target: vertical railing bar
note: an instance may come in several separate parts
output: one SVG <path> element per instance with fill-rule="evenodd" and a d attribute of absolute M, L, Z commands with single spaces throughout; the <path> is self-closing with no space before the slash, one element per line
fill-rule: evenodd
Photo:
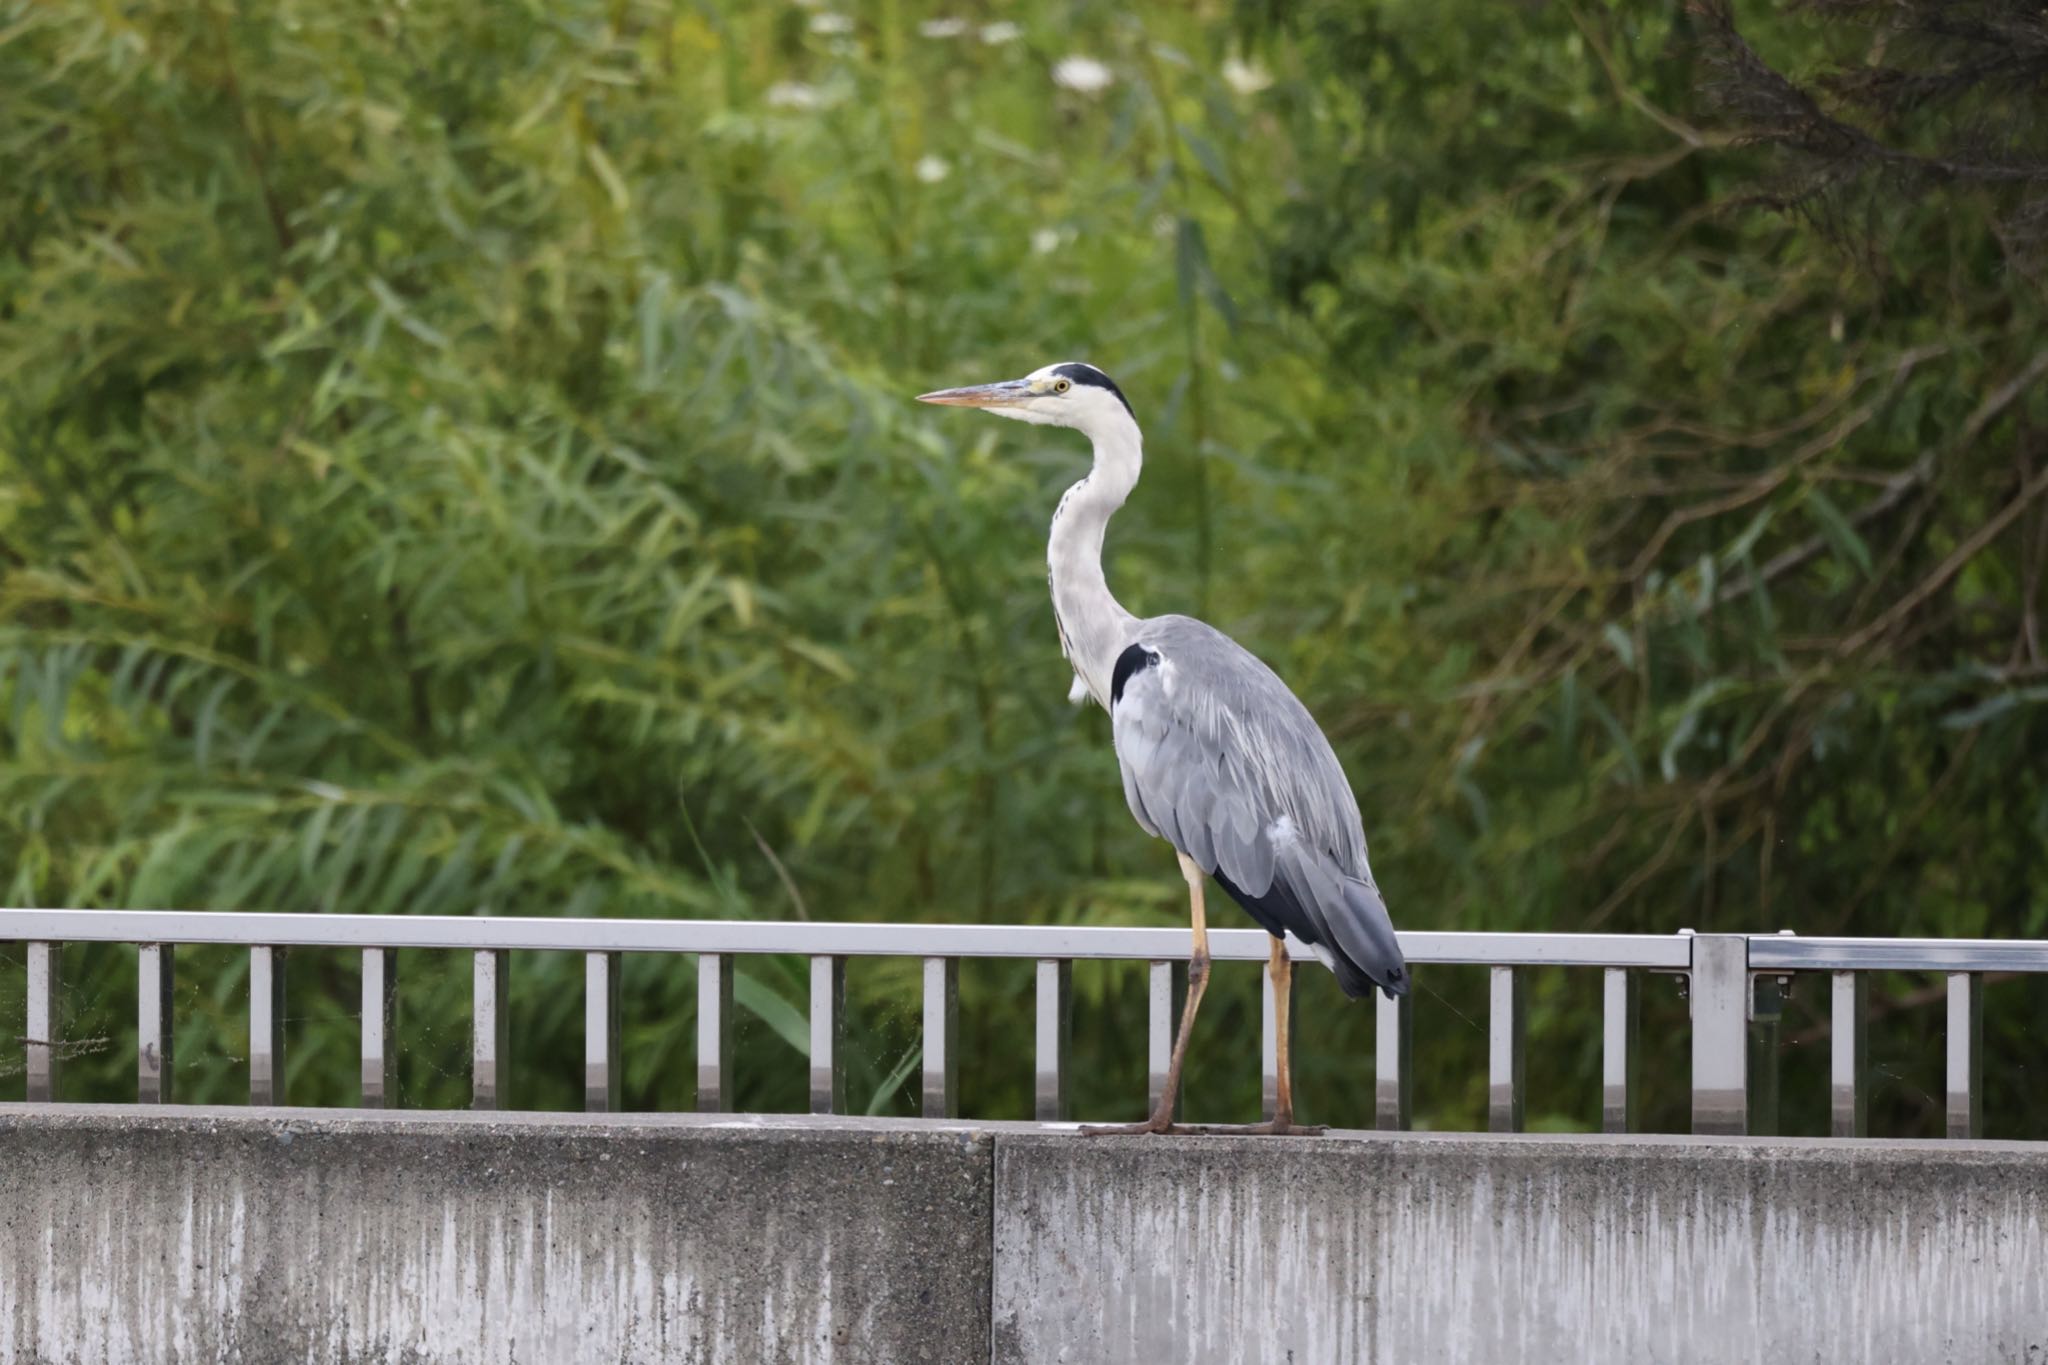
<path fill-rule="evenodd" d="M 585 1107 L 588 1112 L 618 1112 L 621 1103 L 620 1010 L 620 979 L 622 956 L 619 952 L 591 952 L 585 954 Z"/>
<path fill-rule="evenodd" d="M 1070 959 L 1041 959 L 1036 968 L 1035 1091 L 1035 1118 L 1040 1122 L 1067 1120 L 1070 1112 L 1071 977 L 1072 963 Z"/>
<path fill-rule="evenodd" d="M 1748 969 L 1748 941 L 1746 935 L 1702 934 L 1691 937 L 1692 955 L 1688 994 L 1692 1015 L 1692 1129 L 1698 1134 L 1742 1134 L 1749 1124 L 1748 1064 L 1751 978 Z"/>
<path fill-rule="evenodd" d="M 1638 985 L 1636 974 L 1627 968 L 1606 968 L 1603 975 L 1602 1131 L 1610 1133 L 1636 1132 L 1639 1100 Z"/>
<path fill-rule="evenodd" d="M 1261 973 L 1261 1116 L 1269 1121 L 1278 1115 L 1278 1092 L 1279 1066 L 1277 1020 L 1280 1004 L 1272 972 Z"/>
<path fill-rule="evenodd" d="M 1488 1076 L 1488 1131 L 1519 1132 L 1524 1126 L 1526 1057 L 1526 982 L 1522 970 L 1513 966 L 1494 966 L 1489 971 Z"/>
<path fill-rule="evenodd" d="M 731 1112 L 733 1107 L 733 1034 L 731 1024 L 735 957 L 729 954 L 701 953 L 698 957 L 698 996 L 697 1109 L 701 1112 Z"/>
<path fill-rule="evenodd" d="M 843 1050 L 845 957 L 815 956 L 811 958 L 810 1057 L 811 1112 L 822 1114 L 845 1113 Z"/>
<path fill-rule="evenodd" d="M 1382 992 L 1375 994 L 1375 1124 L 1381 1130 L 1407 1130 L 1412 1125 L 1413 1060 L 1412 985 L 1411 992 L 1390 999 Z"/>
<path fill-rule="evenodd" d="M 1977 1138 L 1983 1136 L 1982 1111 L 1982 978 L 1980 973 L 1947 973 L 1947 1040 L 1946 1128 L 1949 1139 Z"/>
<path fill-rule="evenodd" d="M 487 949 L 473 952 L 472 1081 L 472 1109 L 495 1110 L 509 1107 L 509 952 Z"/>
<path fill-rule="evenodd" d="M 250 948 L 249 995 L 249 1037 L 250 1103 L 254 1105 L 278 1105 L 284 1103 L 286 979 L 286 950 L 268 945 L 257 945 Z"/>
<path fill-rule="evenodd" d="M 1163 1094 L 1187 987 L 1187 963 L 1183 960 L 1155 960 L 1148 964 L 1147 1000 L 1148 1004 L 1146 1114 L 1152 1113 Z M 1174 1122 L 1180 1119 L 1180 1097 L 1176 1095 Z"/>
<path fill-rule="evenodd" d="M 1748 1106 L 1744 1131 L 1753 1135 L 1777 1134 L 1780 1129 L 1781 1056 L 1780 1036 L 1785 1004 L 1794 978 L 1782 972 L 1751 973 L 1746 995 L 1749 1012 L 1746 1089 Z M 1778 930 L 1778 938 L 1796 937 L 1793 930 Z M 1745 947 L 1745 968 L 1749 958 Z"/>
<path fill-rule="evenodd" d="M 1868 1135 L 1867 1035 L 1866 1031 L 1868 974 L 1860 971 L 1836 971 L 1831 974 L 1831 1133 L 1838 1137 L 1864 1137 Z"/>
<path fill-rule="evenodd" d="M 371 1109 L 396 1105 L 398 1097 L 396 1036 L 397 1014 L 397 950 L 386 948 L 365 948 L 361 954 L 360 1071 L 361 1106 Z"/>
<path fill-rule="evenodd" d="M 174 951 L 173 944 L 139 944 L 138 963 L 138 1098 L 141 1103 L 173 1103 L 173 1005 L 175 985 Z"/>
<path fill-rule="evenodd" d="M 1748 1106 L 1745 1131 L 1752 1135 L 1777 1134 L 1780 1124 L 1780 1028 L 1791 977 L 1779 974 L 1751 974 L 1747 996 L 1751 1013 L 1746 1033 Z"/>
<path fill-rule="evenodd" d="M 27 945 L 27 1013 L 25 1023 L 25 1043 L 26 1099 L 30 1102 L 53 1102 L 56 1097 L 61 1053 L 59 1031 L 62 990 L 62 943 L 33 941 Z"/>
<path fill-rule="evenodd" d="M 958 1118 L 958 993 L 959 959 L 947 957 L 928 957 L 923 960 L 922 1113 L 927 1118 Z"/>

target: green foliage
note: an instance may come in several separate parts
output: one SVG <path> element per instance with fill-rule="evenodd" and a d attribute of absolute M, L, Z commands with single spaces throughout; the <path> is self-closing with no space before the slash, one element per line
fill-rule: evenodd
<path fill-rule="evenodd" d="M 1146 424 L 1153 460 L 1112 541 L 1112 579 L 1134 611 L 1201 611 L 1279 666 L 1330 729 L 1354 776 L 1396 919 L 1406 927 L 2039 934 L 2048 815 L 2038 607 L 2048 528 L 2036 499 L 2040 295 L 2003 272 L 1989 207 L 1962 195 L 1875 204 L 1885 273 L 1805 222 L 1735 202 L 1773 172 L 1714 102 L 1697 22 L 1662 8 L 1303 4 L 1126 15 L 1034 4 L 992 30 L 940 12 L 562 1 L 545 5 L 0 4 L 0 798 L 0 867 L 11 903 L 332 911 L 1184 923 L 1173 862 L 1124 815 L 1102 716 L 1070 710 L 1043 591 L 1044 522 L 1087 456 L 1074 437 L 913 408 L 907 395 L 1084 355 L 1116 373 Z M 630 1103 L 686 1108 L 694 995 L 684 963 L 632 960 L 626 979 Z M 969 1112 L 1025 1112 L 1028 977 L 998 963 L 963 980 Z M 1301 987 L 1301 1087 L 1310 1117 L 1367 1121 L 1371 1018 L 1316 974 Z M 514 968 L 522 1104 L 575 1105 L 576 964 L 538 955 Z M 914 964 L 873 963 L 852 973 L 857 1105 L 905 1110 L 916 1031 Z M 349 1103 L 353 962 L 317 952 L 294 961 L 293 1098 Z M 1142 1092 L 1138 971 L 1080 972 L 1084 1110 L 1133 1114 Z M 1440 1124 L 1473 1124 L 1483 1102 L 1476 977 L 1426 973 L 1423 1108 Z M 181 965 L 179 1083 L 191 1099 L 235 1095 L 242 965 L 223 953 Z M 742 987 L 744 1104 L 801 1107 L 799 965 L 764 961 Z M 1553 1127 L 1595 1118 L 1592 983 L 1537 981 L 1538 1106 Z M 461 964 L 425 960 L 405 970 L 408 1103 L 463 1102 Z M 78 1093 L 125 1093 L 133 1011 L 118 953 L 72 949 Z M 1223 972 L 1204 1012 L 1192 1108 L 1242 1114 L 1255 1102 L 1256 977 Z M 1930 1123 L 1934 1073 L 1904 1053 L 1934 1015 L 1902 982 L 1891 1129 Z M 1803 73 L 1851 52 L 1836 30 L 1768 15 L 1757 46 Z M 1991 997 L 2000 1056 L 2041 1064 L 2042 1038 L 2013 983 Z M 1110 65 L 1107 89 L 1064 89 L 1048 73 L 1074 51 Z M 1994 1121 L 2038 1134 L 2045 1119 L 2018 1083 Z M 1682 1080 L 1657 1091 L 1656 1117 L 1678 1127 Z"/>
<path fill-rule="evenodd" d="M 1495 6 L 1277 4 L 1257 16 L 1311 52 L 1318 81 L 1287 111 L 1297 144 L 1341 125 L 1342 152 L 1310 162 L 1303 191 L 1282 208 L 1268 273 L 1357 379 L 1325 412 L 1325 434 L 1387 453 L 1323 509 L 1349 512 L 1398 487 L 1401 526 L 1348 534 L 1307 507 L 1302 539 L 1329 556 L 1320 574 L 1274 569 L 1281 583 L 1366 582 L 1408 637 L 1350 707 L 1367 770 L 1407 774 L 1419 799 L 1407 822 L 1379 835 L 1448 920 L 1466 928 L 1793 929 L 1803 933 L 2035 935 L 2044 927 L 2048 793 L 2040 762 L 2048 715 L 2025 697 L 2048 673 L 2040 625 L 2048 553 L 2041 297 L 2028 234 L 2048 185 L 2039 90 L 2022 100 L 1977 59 L 2042 56 L 2018 6 L 1992 3 L 1871 10 L 1868 26 L 1745 7 L 1740 31 L 1717 9 L 1559 4 L 1501 23 Z M 2043 1050 L 2039 994 L 2012 983 L 1993 1031 L 2019 1098 Z M 1936 1126 L 1924 1088 L 1887 1093 L 1885 1124 Z M 1999 159 L 1947 150 L 1975 145 L 1986 103 L 1997 112 Z M 1794 1034 L 1825 1037 L 1824 1000 L 1795 1004 Z M 1938 1028 L 1930 997 L 1902 990 L 1918 1012 L 1909 1032 Z M 2031 1102 L 2005 1118 L 2038 1133 L 2045 1114 Z"/>

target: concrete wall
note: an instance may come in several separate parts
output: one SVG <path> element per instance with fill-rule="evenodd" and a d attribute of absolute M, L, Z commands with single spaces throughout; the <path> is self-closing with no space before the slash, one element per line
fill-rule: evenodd
<path fill-rule="evenodd" d="M 1827 1362 L 1904 1363 L 2048 1362 L 2048 1146 L 1654 1138 L 1630 1140 L 1427 1136 L 1347 1141 L 1188 1140 L 1149 1147 L 1020 1134 L 997 1144 L 993 1359 L 999 1362 L 1158 1360 L 1431 1363 L 1442 1362 Z"/>
<path fill-rule="evenodd" d="M 528 1365 L 657 1361 L 868 1361 L 948 1364 L 988 1358 L 990 1137 L 851 1123 L 832 1129 L 653 1119 L 611 1125 L 574 1116 L 425 1115 L 397 1118 L 315 1111 L 72 1109 L 46 1119 L 0 1104 L 0 1362 L 520 1361 Z"/>
<path fill-rule="evenodd" d="M 939 1125 L 851 1120 L 373 1114 L 291 1110 L 0 1109 L 0 1362 L 173 1361 L 1051 1361 L 1536 1362 L 2048 1361 L 2048 1145 L 1346 1135 L 1312 1139 L 1090 1139 L 1031 1125 Z"/>

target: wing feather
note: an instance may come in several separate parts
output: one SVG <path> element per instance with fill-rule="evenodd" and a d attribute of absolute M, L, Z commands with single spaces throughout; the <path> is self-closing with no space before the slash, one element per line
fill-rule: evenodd
<path fill-rule="evenodd" d="M 1112 726 L 1128 797 L 1140 822 L 1181 846 L 1166 830 L 1182 833 L 1182 814 L 1195 813 L 1209 825 L 1213 844 L 1218 824 L 1228 823 L 1237 837 L 1219 841 L 1225 848 L 1247 845 L 1284 816 L 1307 844 L 1327 855 L 1343 874 L 1370 880 L 1362 822 L 1348 781 L 1329 743 L 1301 703 L 1270 668 L 1222 633 L 1191 618 L 1168 616 L 1138 622 L 1134 642 L 1158 654 L 1158 664 L 1133 673 L 1112 708 Z M 1247 866 L 1227 872 L 1256 895 L 1269 883 L 1272 869 Z"/>
<path fill-rule="evenodd" d="M 1360 815 L 1348 781 L 1326 738 L 1302 704 L 1270 668 L 1225 635 L 1191 618 L 1169 616 L 1137 622 L 1131 648 L 1142 647 L 1145 655 L 1117 668 L 1120 685 L 1111 706 L 1112 726 L 1127 801 L 1137 822 L 1193 859 L 1275 932 L 1273 919 L 1310 944 L 1326 945 L 1352 968 L 1345 988 L 1368 987 L 1365 976 L 1390 989 L 1407 989 L 1399 948 L 1370 870 Z"/>

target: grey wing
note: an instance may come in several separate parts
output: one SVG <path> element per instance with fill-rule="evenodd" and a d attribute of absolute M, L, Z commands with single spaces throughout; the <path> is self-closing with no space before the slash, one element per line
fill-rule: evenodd
<path fill-rule="evenodd" d="M 1172 841 L 1186 817 L 1206 815 L 1210 830 L 1234 835 L 1287 819 L 1293 830 L 1351 875 L 1369 877 L 1365 839 L 1355 798 L 1330 745 L 1303 705 L 1268 666 L 1219 631 L 1191 618 L 1168 616 L 1138 622 L 1133 642 L 1155 660 L 1142 667 L 1119 664 L 1122 686 L 1113 685 L 1112 726 L 1127 794 L 1140 825 Z M 1196 857 L 1210 872 L 1214 861 Z M 1231 817 L 1219 825 L 1218 811 Z"/>
<path fill-rule="evenodd" d="M 1267 666 L 1219 631 L 1186 617 L 1164 617 L 1141 621 L 1117 666 L 1112 687 L 1112 726 L 1127 802 L 1141 827 L 1165 839 L 1218 879 L 1270 932 L 1290 931 L 1319 950 L 1352 994 L 1371 989 L 1364 979 L 1405 990 L 1400 951 L 1373 880 L 1357 804 L 1335 754 L 1306 709 Z"/>

